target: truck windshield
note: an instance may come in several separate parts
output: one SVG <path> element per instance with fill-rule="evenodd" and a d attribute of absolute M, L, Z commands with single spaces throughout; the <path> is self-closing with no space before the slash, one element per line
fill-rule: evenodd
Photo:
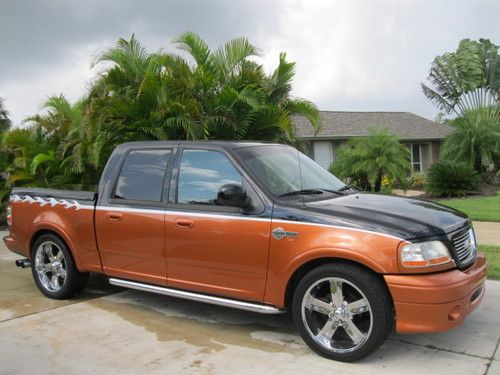
<path fill-rule="evenodd" d="M 235 150 L 244 166 L 254 174 L 260 181 L 274 196 L 278 197 L 298 195 L 318 195 L 328 192 L 339 192 L 349 188 L 341 181 L 308 157 L 290 146 L 280 145 L 263 145 L 259 146 L 242 147 Z"/>

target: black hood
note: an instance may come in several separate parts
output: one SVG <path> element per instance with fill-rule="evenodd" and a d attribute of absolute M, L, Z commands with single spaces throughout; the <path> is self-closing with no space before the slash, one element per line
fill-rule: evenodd
<path fill-rule="evenodd" d="M 434 203 L 408 198 L 373 194 L 357 193 L 329 199 L 306 201 L 300 210 L 297 199 L 293 208 L 286 209 L 284 205 L 275 207 L 275 217 L 280 215 L 283 219 L 304 221 L 351 227 L 384 233 L 405 239 L 413 239 L 445 234 L 458 229 L 468 224 L 469 220 L 466 215 L 460 212 Z"/>

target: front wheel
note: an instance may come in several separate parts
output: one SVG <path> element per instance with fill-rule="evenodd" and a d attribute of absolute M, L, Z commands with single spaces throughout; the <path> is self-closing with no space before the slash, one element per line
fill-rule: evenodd
<path fill-rule="evenodd" d="M 58 237 L 52 234 L 44 234 L 34 242 L 32 250 L 32 272 L 36 285 L 45 296 L 55 299 L 66 299 L 78 294 L 84 289 L 89 277 L 88 273 L 79 272 L 76 267 L 74 260 L 66 244 Z"/>
<path fill-rule="evenodd" d="M 310 271 L 299 283 L 294 294 L 292 311 L 295 324 L 302 337 L 309 347 L 322 356 L 339 361 L 349 362 L 363 358 L 378 348 L 384 341 L 393 328 L 394 318 L 391 299 L 385 286 L 378 277 L 369 271 L 351 264 L 343 263 L 334 263 L 321 266 Z"/>

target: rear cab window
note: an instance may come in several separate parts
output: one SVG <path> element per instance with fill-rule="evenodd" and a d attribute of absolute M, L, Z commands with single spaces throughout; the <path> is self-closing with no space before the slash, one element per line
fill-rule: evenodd
<path fill-rule="evenodd" d="M 112 200 L 118 203 L 125 200 L 130 201 L 158 202 L 162 201 L 165 174 L 171 153 L 171 149 L 145 149 L 143 150 L 132 150 L 126 155 L 116 182 L 116 186 L 111 196 Z"/>

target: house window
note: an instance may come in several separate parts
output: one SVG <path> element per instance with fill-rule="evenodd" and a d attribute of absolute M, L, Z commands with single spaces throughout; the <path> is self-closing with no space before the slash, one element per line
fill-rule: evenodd
<path fill-rule="evenodd" d="M 321 166 L 326 169 L 327 169 L 333 161 L 333 155 L 332 142 L 322 141 L 320 142 L 314 142 L 313 146 L 314 154 L 314 160 Z"/>
<path fill-rule="evenodd" d="M 420 172 L 422 171 L 421 158 L 421 145 L 419 144 L 413 143 L 415 144 L 408 144 L 409 150 L 410 148 L 411 160 L 410 158 L 411 162 L 412 171 L 415 172 Z"/>

